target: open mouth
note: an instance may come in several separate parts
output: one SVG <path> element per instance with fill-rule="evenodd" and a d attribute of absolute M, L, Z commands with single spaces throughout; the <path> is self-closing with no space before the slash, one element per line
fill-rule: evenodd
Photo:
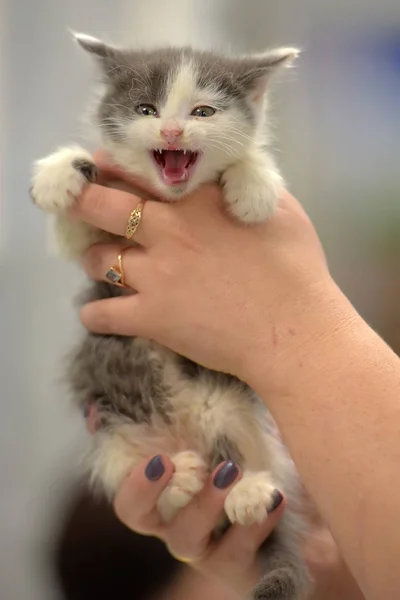
<path fill-rule="evenodd" d="M 151 153 L 160 173 L 160 177 L 166 185 L 173 186 L 179 185 L 188 181 L 199 156 L 199 153 L 186 150 L 153 150 Z"/>

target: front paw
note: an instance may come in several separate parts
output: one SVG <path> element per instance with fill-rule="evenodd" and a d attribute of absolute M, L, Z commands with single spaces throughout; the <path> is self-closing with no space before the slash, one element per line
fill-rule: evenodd
<path fill-rule="evenodd" d="M 228 206 L 229 210 L 234 217 L 245 223 L 255 223 L 264 221 L 272 215 L 276 207 L 280 188 L 283 182 L 281 177 L 277 170 L 269 168 L 263 161 L 249 165 L 248 161 L 244 161 L 229 168 L 223 175 L 221 180 L 224 190 L 224 196 Z"/>
<path fill-rule="evenodd" d="M 30 191 L 33 202 L 46 212 L 55 213 L 65 212 L 73 203 L 75 198 L 80 195 L 83 189 L 88 183 L 96 181 L 98 173 L 97 168 L 90 153 L 79 147 L 73 147 L 63 148 L 43 159 L 36 161 L 34 174 Z"/>
<path fill-rule="evenodd" d="M 207 474 L 206 465 L 200 455 L 192 451 L 186 451 L 175 455 L 172 459 L 175 467 L 175 471 L 168 485 L 160 496 L 157 504 L 158 510 L 164 522 L 170 521 L 180 509 L 189 504 L 193 497 L 203 489 Z"/>
<path fill-rule="evenodd" d="M 262 473 L 247 474 L 235 485 L 225 500 L 225 511 L 227 516 L 231 523 L 238 523 L 241 525 L 250 525 L 256 523 L 261 523 L 273 509 L 277 507 L 277 503 L 282 497 L 280 493 L 272 483 L 267 473 L 261 472 Z"/>

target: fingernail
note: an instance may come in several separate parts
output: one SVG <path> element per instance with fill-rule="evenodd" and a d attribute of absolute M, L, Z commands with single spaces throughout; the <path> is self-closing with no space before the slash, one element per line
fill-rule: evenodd
<path fill-rule="evenodd" d="M 87 403 L 83 408 L 83 417 L 86 419 L 88 417 L 89 411 L 89 406 Z"/>
<path fill-rule="evenodd" d="M 283 501 L 284 498 L 281 492 L 277 489 L 276 488 L 272 494 L 272 501 L 270 506 L 268 510 L 268 514 L 273 512 L 280 506 Z"/>
<path fill-rule="evenodd" d="M 161 456 L 157 455 L 150 460 L 146 467 L 145 472 L 146 477 L 151 481 L 156 481 L 161 478 L 164 473 L 165 469 Z"/>
<path fill-rule="evenodd" d="M 224 489 L 231 485 L 236 478 L 239 472 L 238 468 L 234 462 L 229 461 L 223 465 L 216 474 L 213 482 L 215 486 L 220 489 Z"/>

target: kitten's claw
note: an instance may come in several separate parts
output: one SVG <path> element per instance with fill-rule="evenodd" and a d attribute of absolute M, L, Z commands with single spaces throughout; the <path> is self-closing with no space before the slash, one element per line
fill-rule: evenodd
<path fill-rule="evenodd" d="M 271 481 L 267 473 L 261 472 L 262 473 L 247 474 L 235 485 L 225 500 L 225 511 L 231 523 L 238 523 L 241 525 L 250 525 L 254 523 L 260 523 L 267 518 L 267 513 L 272 511 L 277 505 L 279 492 Z"/>
<path fill-rule="evenodd" d="M 165 523 L 170 521 L 177 512 L 191 501 L 193 497 L 201 491 L 204 486 L 207 474 L 206 465 L 200 455 L 195 452 L 190 451 L 186 451 L 178 454 L 172 458 L 175 468 L 175 472 L 171 479 L 169 484 L 162 493 L 159 498 L 157 506 L 160 514 Z"/>
<path fill-rule="evenodd" d="M 80 158 L 74 160 L 72 164 L 73 168 L 81 172 L 82 174 L 89 183 L 93 183 L 97 180 L 98 174 L 98 170 L 96 165 L 92 162 L 85 159 Z"/>
<path fill-rule="evenodd" d="M 35 163 L 35 171 L 30 190 L 30 194 L 35 204 L 46 212 L 55 213 L 65 212 L 73 203 L 75 198 L 80 195 L 85 185 L 96 180 L 97 176 L 97 168 L 90 153 L 79 147 L 67 147 L 62 149 Z"/>

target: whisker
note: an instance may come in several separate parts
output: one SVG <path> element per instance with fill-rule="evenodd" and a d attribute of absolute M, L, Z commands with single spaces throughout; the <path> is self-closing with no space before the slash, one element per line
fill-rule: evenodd
<path fill-rule="evenodd" d="M 240 142 L 234 138 L 228 137 L 230 136 L 225 136 L 223 137 L 219 136 L 219 137 L 212 138 L 214 137 L 209 137 L 208 139 L 214 142 L 219 142 L 223 143 L 228 146 L 229 146 L 229 142 L 233 142 L 238 146 L 242 147 L 245 145 L 241 142 Z"/>
<path fill-rule="evenodd" d="M 212 144 L 208 144 L 208 147 L 223 151 L 229 156 L 235 157 L 239 157 L 240 153 L 236 150 L 230 146 L 226 144 L 214 143 L 215 144 L 211 143 Z M 204 152 L 206 153 L 206 148 Z"/>

